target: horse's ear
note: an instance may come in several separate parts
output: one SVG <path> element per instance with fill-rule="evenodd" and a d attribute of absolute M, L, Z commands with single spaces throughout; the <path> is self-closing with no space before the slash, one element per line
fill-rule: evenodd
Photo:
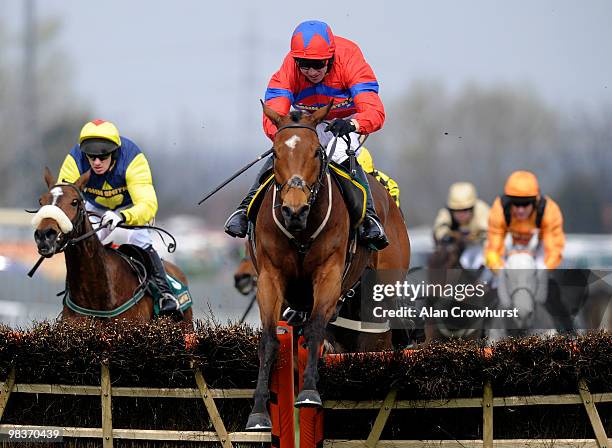
<path fill-rule="evenodd" d="M 48 188 L 51 189 L 56 183 L 56 181 L 50 170 L 47 166 L 45 166 L 44 173 L 44 179 L 46 183 Z"/>
<path fill-rule="evenodd" d="M 91 172 L 91 170 L 87 170 L 86 172 L 81 175 L 74 185 L 80 190 L 82 191 L 85 185 L 86 185 L 90 178 Z"/>
<path fill-rule="evenodd" d="M 260 100 L 263 109 L 264 115 L 270 119 L 277 127 L 284 116 L 278 113 L 268 106 L 261 100 Z"/>
<path fill-rule="evenodd" d="M 315 112 L 311 115 L 310 119 L 313 125 L 315 126 L 325 119 L 326 115 L 327 116 L 331 109 L 334 101 L 330 101 L 330 102 L 327 106 L 320 108 Z"/>

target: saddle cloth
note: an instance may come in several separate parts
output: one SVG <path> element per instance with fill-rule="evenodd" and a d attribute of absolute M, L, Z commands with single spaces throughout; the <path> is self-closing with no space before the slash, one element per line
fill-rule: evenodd
<path fill-rule="evenodd" d="M 193 301 L 187 285 L 168 273 L 166 273 L 168 283 L 172 292 L 179 302 L 181 311 L 185 311 L 193 305 Z M 148 274 L 152 268 L 149 257 L 141 247 L 128 244 L 124 244 L 117 249 L 120 253 L 135 260 L 143 266 L 146 271 L 144 275 L 149 278 Z M 158 316 L 160 308 L 159 303 L 161 295 L 155 284 L 149 280 L 147 284 L 147 288 L 153 298 L 154 310 L 154 316 Z M 135 264 L 136 268 L 139 269 L 139 265 Z"/>

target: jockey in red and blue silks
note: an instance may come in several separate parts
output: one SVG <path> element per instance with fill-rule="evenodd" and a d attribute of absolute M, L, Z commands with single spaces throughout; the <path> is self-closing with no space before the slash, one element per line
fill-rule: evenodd
<path fill-rule="evenodd" d="M 304 111 L 312 111 L 328 105 L 333 100 L 333 106 L 328 116 L 330 120 L 319 124 L 317 130 L 321 144 L 327 147 L 328 154 L 334 135 L 350 138 L 350 146 L 359 156 L 359 134 L 370 134 L 382 128 L 385 117 L 384 107 L 378 95 L 379 86 L 374 74 L 358 46 L 350 40 L 334 35 L 326 23 L 318 21 L 308 21 L 300 24 L 293 33 L 291 41 L 291 50 L 285 58 L 281 67 L 272 77 L 268 85 L 265 98 L 266 105 L 284 116 L 292 108 Z M 388 246 L 388 241 L 374 207 L 374 203 L 368 186 L 367 193 L 366 215 L 361 225 L 359 235 L 361 241 L 376 251 Z M 225 223 L 225 232 L 236 237 L 245 237 L 248 227 L 247 208 L 260 185 L 260 179 L 273 165 L 270 157 L 256 178 L 256 182 L 238 208 Z M 339 137 L 332 159 L 336 163 L 348 165 L 347 143 Z M 273 140 L 277 127 L 264 115 L 263 127 L 266 135 Z M 363 184 L 368 185 L 367 177 L 362 168 L 357 164 L 357 179 Z"/>

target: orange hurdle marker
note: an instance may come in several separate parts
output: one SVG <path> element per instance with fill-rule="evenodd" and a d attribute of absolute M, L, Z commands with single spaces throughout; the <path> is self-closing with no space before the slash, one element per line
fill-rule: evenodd
<path fill-rule="evenodd" d="M 300 433 L 300 448 L 314 448 L 322 446 L 323 436 L 324 410 L 320 408 L 307 408 L 303 407 L 299 409 Z M 307 363 L 308 353 L 308 349 L 303 346 L 304 340 L 303 335 L 298 342 L 298 361 L 299 383 L 299 390 L 301 390 L 303 383 L 303 375 Z"/>
<path fill-rule="evenodd" d="M 294 403 L 294 382 L 293 359 L 293 335 L 292 328 L 283 321 L 279 321 L 277 328 L 277 334 L 280 344 L 277 359 L 272 373 L 270 389 L 270 414 L 272 422 L 271 446 L 277 448 L 295 448 Z"/>

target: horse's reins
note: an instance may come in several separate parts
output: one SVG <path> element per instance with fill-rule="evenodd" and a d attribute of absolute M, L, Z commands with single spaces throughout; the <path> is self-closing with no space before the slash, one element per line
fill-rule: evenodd
<path fill-rule="evenodd" d="M 52 187 L 50 189 L 57 187 L 63 187 L 65 186 L 73 188 L 78 195 L 80 199 L 77 205 L 78 207 L 77 214 L 75 222 L 71 221 L 72 229 L 68 234 L 60 233 L 59 238 L 63 235 L 67 237 L 79 230 L 83 222 L 86 213 L 83 206 L 84 202 L 84 197 L 80 189 L 75 186 L 76 185 L 65 183 L 67 184 L 56 184 Z M 26 274 L 31 278 L 42 263 L 46 257 L 41 256 L 32 269 Z M 54 251 L 53 255 L 63 252 L 71 243 L 75 239 L 67 239 L 61 246 L 60 248 Z M 89 237 L 106 226 L 99 226 L 101 227 L 85 234 L 81 240 Z M 29 213 L 37 213 L 37 211 L 25 210 Z"/>
<path fill-rule="evenodd" d="M 534 293 L 532 290 L 524 286 L 520 286 L 515 289 L 508 295 L 514 304 L 514 295 L 520 291 L 527 291 L 531 298 L 535 303 L 535 296 L 537 295 L 540 283 L 536 282 L 536 288 Z M 525 249 L 514 249 L 507 254 L 509 255 L 515 253 L 520 254 L 524 254 L 522 253 L 528 254 L 533 256 L 532 251 Z"/>
<path fill-rule="evenodd" d="M 52 187 L 62 187 L 66 186 L 72 188 L 79 195 L 80 201 L 78 204 L 78 210 L 75 222 L 71 222 L 74 228 L 67 234 L 61 234 L 68 237 L 79 230 L 86 216 L 100 216 L 92 212 L 87 212 L 84 207 L 85 199 L 81 190 L 73 184 L 65 183 L 62 184 L 57 184 Z M 171 233 L 162 228 L 150 225 L 138 226 L 125 226 L 120 223 L 117 227 L 129 229 L 150 229 L 156 231 L 160 236 L 169 253 L 173 253 L 176 249 L 176 239 Z M 53 255 L 64 252 L 67 248 L 91 237 L 95 234 L 103 229 L 107 228 L 110 223 L 106 223 L 84 234 L 74 238 L 67 239 L 59 248 L 54 251 Z M 27 274 L 31 279 L 46 257 L 41 256 L 31 270 Z M 173 240 L 166 245 L 166 243 L 162 235 L 163 232 Z M 25 210 L 29 213 L 36 213 L 36 210 Z"/>
<path fill-rule="evenodd" d="M 309 207 L 313 205 L 319 191 L 323 184 L 323 178 L 327 170 L 327 166 L 335 149 L 338 137 L 336 136 L 328 157 L 319 141 L 319 146 L 317 149 L 317 155 L 319 158 L 321 163 L 319 173 L 316 181 L 310 186 L 306 184 L 300 188 L 307 188 L 310 192 L 308 203 Z M 278 128 L 277 133 L 283 130 L 292 128 L 307 129 L 313 132 L 317 135 L 317 141 L 319 140 L 316 128 L 310 125 L 297 123 L 291 123 Z M 282 190 L 287 184 L 287 182 L 280 184 L 275 184 L 278 191 Z M 289 188 L 298 188 L 290 184 L 289 184 Z"/>
<path fill-rule="evenodd" d="M 537 302 L 535 298 L 538 292 L 540 284 L 537 281 L 535 291 L 533 291 L 529 288 L 525 286 L 520 286 L 514 289 L 509 295 L 512 304 L 514 304 L 514 297 L 518 292 L 522 291 L 526 291 L 529 295 L 535 304 Z"/>
<path fill-rule="evenodd" d="M 77 313 L 89 316 L 108 318 L 114 317 L 126 311 L 139 302 L 145 293 L 147 285 L 146 269 L 141 262 L 118 251 L 115 252 L 126 261 L 134 271 L 138 280 L 138 285 L 135 289 L 131 298 L 121 305 L 114 309 L 101 311 L 81 307 L 72 301 L 67 286 L 65 290 L 57 295 L 64 294 L 64 303 L 68 308 Z M 73 188 L 79 196 L 80 200 L 77 205 L 78 209 L 77 216 L 74 223 L 71 221 L 73 229 L 68 233 L 63 235 L 69 237 L 76 232 L 80 231 L 82 224 L 88 215 L 100 218 L 100 216 L 92 212 L 87 212 L 84 206 L 85 199 L 80 189 L 72 184 L 58 184 L 54 186 L 67 186 Z M 109 223 L 96 228 L 80 236 L 67 239 L 59 248 L 54 251 L 53 255 L 63 252 L 69 247 L 89 238 L 102 229 L 108 227 Z M 119 225 L 118 227 L 127 228 L 145 228 L 152 229 L 158 232 L 164 244 L 166 244 L 160 232 L 166 233 L 174 241 L 167 244 L 168 252 L 173 252 L 176 247 L 176 241 L 173 235 L 164 229 L 153 226 L 123 226 Z M 28 274 L 31 278 L 39 266 L 46 257 L 41 256 L 39 260 Z"/>
<path fill-rule="evenodd" d="M 286 185 L 289 188 L 305 188 L 309 191 L 308 206 L 312 207 L 318 196 L 320 190 L 324 184 L 324 179 L 328 171 L 328 166 L 334 154 L 339 136 L 335 135 L 328 155 L 319 140 L 319 147 L 317 149 L 317 155 L 320 160 L 320 169 L 316 181 L 311 185 L 303 184 L 299 185 L 292 185 L 290 181 L 280 184 L 276 183 L 273 199 L 273 208 L 276 207 L 275 203 L 276 193 L 281 191 Z M 306 243 L 301 243 L 282 225 L 273 211 L 273 217 L 275 222 L 280 229 L 297 248 L 299 253 L 303 255 L 308 251 L 312 243 L 321 232 L 325 226 L 329 218 L 331 211 L 331 187 L 329 177 L 328 180 L 328 188 L 330 188 L 329 208 L 323 221 L 316 231 L 311 235 Z M 307 124 L 297 123 L 290 123 L 278 128 L 277 133 L 283 130 L 294 128 L 310 130 L 316 134 L 318 139 L 318 133 L 315 127 Z M 350 141 L 348 137 L 342 137 L 346 142 L 348 147 L 350 147 Z"/>

